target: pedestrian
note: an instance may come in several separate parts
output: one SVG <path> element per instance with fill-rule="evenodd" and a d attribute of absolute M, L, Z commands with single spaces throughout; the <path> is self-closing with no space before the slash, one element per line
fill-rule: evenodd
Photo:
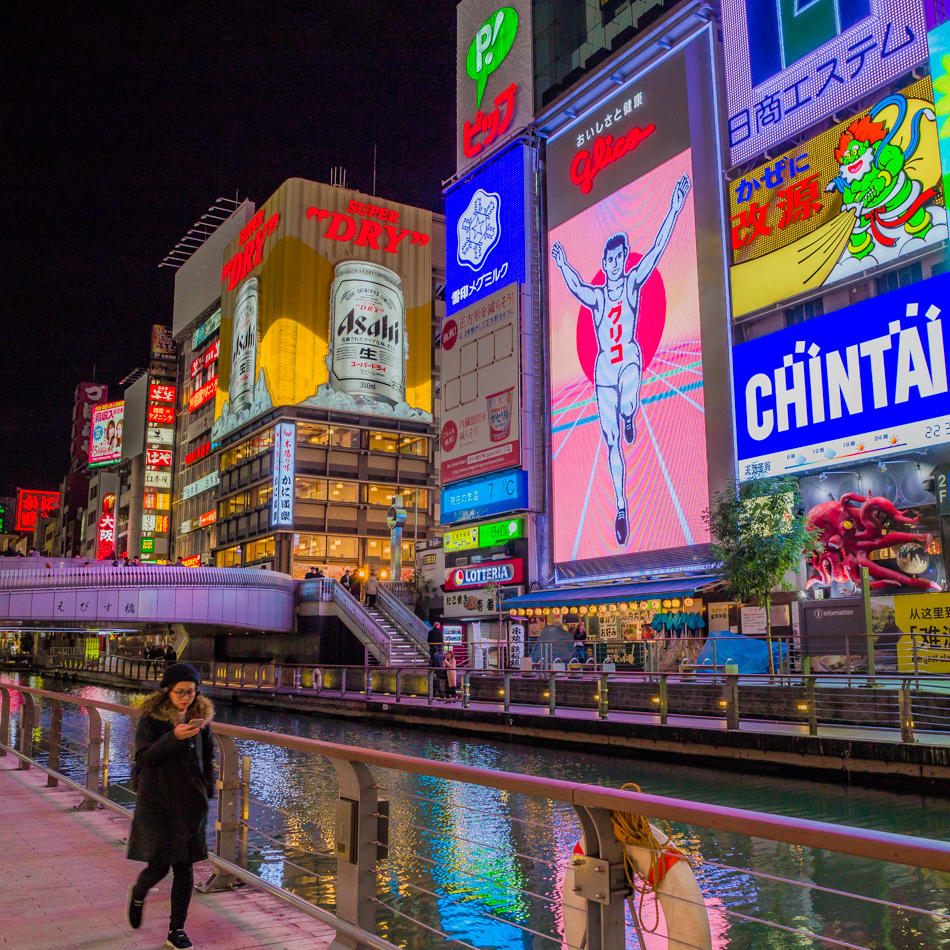
<path fill-rule="evenodd" d="M 315 579 L 319 576 L 315 567 L 310 566 L 304 576 L 305 580 Z"/>
<path fill-rule="evenodd" d="M 145 679 L 149 679 L 153 657 L 152 647 L 146 643 L 143 647 L 142 655 L 145 662 Z"/>
<path fill-rule="evenodd" d="M 434 698 L 444 700 L 446 695 L 445 688 L 445 679 L 446 675 L 444 667 L 445 661 L 445 657 L 440 646 L 436 646 L 430 653 L 430 668 L 435 671 L 433 684 Z"/>
<path fill-rule="evenodd" d="M 163 656 L 166 668 L 177 661 L 177 655 L 174 648 L 170 643 L 165 648 Z"/>
<path fill-rule="evenodd" d="M 362 584 L 358 574 L 354 572 L 351 576 L 351 594 L 357 602 L 360 602 Z"/>
<path fill-rule="evenodd" d="M 183 560 L 182 556 L 179 555 L 173 565 L 173 566 L 180 567 L 184 567 Z"/>
<path fill-rule="evenodd" d="M 450 646 L 445 650 L 444 657 L 444 662 L 448 696 L 449 700 L 453 701 L 457 701 L 457 662 L 453 648 Z"/>
<path fill-rule="evenodd" d="M 366 600 L 367 607 L 371 609 L 375 608 L 378 591 L 379 582 L 375 570 L 372 570 L 365 586 Z"/>
<path fill-rule="evenodd" d="M 441 646 L 444 642 L 444 637 L 441 623 L 437 620 L 430 628 L 427 634 L 427 641 L 429 648 L 430 656 L 434 651 L 437 646 Z"/>
<path fill-rule="evenodd" d="M 348 591 L 346 592 L 351 592 L 351 580 L 350 571 L 347 567 L 340 582 L 343 587 Z"/>
<path fill-rule="evenodd" d="M 127 893 L 127 920 L 132 929 L 140 929 L 147 893 L 173 869 L 171 908 L 167 946 L 180 950 L 194 947 L 184 930 L 194 882 L 193 863 L 207 858 L 206 825 L 209 799 L 214 790 L 213 765 L 214 747 L 210 727 L 214 714 L 213 704 L 199 693 L 200 674 L 188 664 L 174 663 L 164 671 L 160 690 L 143 701 L 136 737 L 131 785 L 138 795 L 126 854 L 129 859 L 147 864 Z"/>
<path fill-rule="evenodd" d="M 573 654 L 572 659 L 576 659 L 580 663 L 585 663 L 587 659 L 586 646 L 586 632 L 584 624 L 577 624 L 573 631 Z"/>
<path fill-rule="evenodd" d="M 132 561 L 132 566 L 137 567 L 143 566 L 139 556 L 135 555 Z"/>
<path fill-rule="evenodd" d="M 40 558 L 41 556 L 41 552 L 37 549 L 35 548 L 31 551 L 30 556 L 32 558 Z"/>

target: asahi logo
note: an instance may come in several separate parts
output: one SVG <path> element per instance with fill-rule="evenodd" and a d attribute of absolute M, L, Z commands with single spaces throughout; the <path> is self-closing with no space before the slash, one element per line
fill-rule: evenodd
<path fill-rule="evenodd" d="M 361 312 L 357 313 L 356 308 L 351 309 L 339 322 L 335 333 L 338 338 L 363 336 L 374 341 L 388 343 L 394 346 L 398 346 L 400 342 L 402 329 L 400 319 L 391 317 L 389 313 L 383 313 L 382 317 L 377 316 L 380 308 L 364 306 L 363 310 L 370 310 L 375 311 L 370 313 Z"/>

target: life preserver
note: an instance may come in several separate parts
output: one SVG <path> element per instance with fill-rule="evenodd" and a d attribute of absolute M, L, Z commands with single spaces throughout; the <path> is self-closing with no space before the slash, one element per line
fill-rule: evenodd
<path fill-rule="evenodd" d="M 651 824 L 650 829 L 658 845 L 664 869 L 656 894 L 665 919 L 668 950 L 712 950 L 711 929 L 704 899 L 691 867 L 680 852 L 666 846 L 670 843 L 668 836 Z M 584 950 L 586 943 L 586 900 L 573 891 L 574 873 L 572 862 L 567 863 L 562 894 L 564 937 L 568 950 Z M 625 849 L 636 865 L 638 871 L 651 887 L 655 887 L 651 870 L 651 853 L 648 849 L 628 844 Z M 584 854 L 584 838 L 575 845 L 574 854 Z"/>

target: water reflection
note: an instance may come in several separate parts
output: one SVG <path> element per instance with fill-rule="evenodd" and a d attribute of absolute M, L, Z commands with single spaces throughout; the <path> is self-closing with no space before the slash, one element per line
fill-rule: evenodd
<path fill-rule="evenodd" d="M 379 872 L 379 933 L 405 947 L 438 947 L 440 940 L 406 920 L 411 917 L 481 949 L 560 947 L 560 896 L 565 865 L 581 833 L 570 805 L 373 767 L 382 795 L 391 801 L 390 851 Z M 715 946 L 743 950 L 823 945 L 809 937 L 765 928 L 754 917 L 875 950 L 950 947 L 949 921 L 844 897 L 830 891 L 842 890 L 947 913 L 948 876 L 674 824 L 673 839 L 692 858 L 709 909 Z M 947 838 L 950 803 L 942 799 L 655 763 L 491 741 L 462 740 L 446 734 L 221 705 L 217 718 L 238 725 L 477 766 L 615 786 L 634 780 L 647 792 L 943 839 Z M 251 755 L 250 864 L 262 876 L 332 910 L 335 904 L 332 849 L 336 772 L 327 759 L 255 743 L 238 742 L 240 753 Z M 133 739 L 132 723 L 121 714 L 102 713 L 112 724 L 110 780 L 127 783 Z M 62 758 L 67 774 L 80 773 L 89 721 L 66 706 L 62 730 L 70 742 Z M 110 702 L 129 703 L 129 692 L 32 679 L 30 684 Z M 666 946 L 661 935 L 646 938 L 648 950 Z M 654 909 L 647 903 L 643 916 L 652 923 Z M 48 708 L 43 710 L 43 734 L 49 725 Z M 117 800 L 127 794 L 117 787 L 111 792 Z M 628 947 L 638 946 L 631 926 Z M 817 885 L 826 891 L 774 879 Z"/>

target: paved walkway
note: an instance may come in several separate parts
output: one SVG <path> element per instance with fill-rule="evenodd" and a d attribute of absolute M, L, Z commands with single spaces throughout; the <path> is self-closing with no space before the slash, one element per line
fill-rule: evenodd
<path fill-rule="evenodd" d="M 126 860 L 123 842 L 129 830 L 129 821 L 108 811 L 73 813 L 70 809 L 82 799 L 78 792 L 45 788 L 46 775 L 37 770 L 15 771 L 16 760 L 10 755 L 0 760 L 0 947 L 4 950 L 120 950 L 165 947 L 169 909 L 170 876 L 150 893 L 141 930 L 132 932 L 125 922 L 126 889 L 142 865 Z M 248 886 L 213 895 L 193 895 L 186 931 L 199 950 L 325 950 L 333 939 L 332 930 L 274 898 Z M 210 877 L 210 864 L 196 865 L 196 881 Z"/>

